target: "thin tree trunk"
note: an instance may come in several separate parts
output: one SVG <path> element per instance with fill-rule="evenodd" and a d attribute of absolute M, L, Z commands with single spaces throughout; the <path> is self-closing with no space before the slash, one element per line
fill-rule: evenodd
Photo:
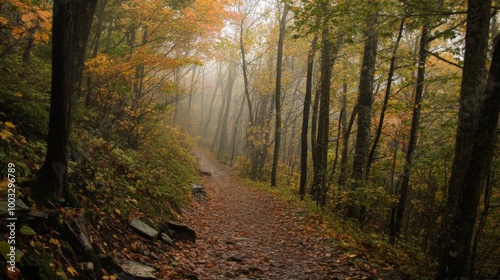
<path fill-rule="evenodd" d="M 320 101 L 319 108 L 318 121 L 316 155 L 317 163 L 314 164 L 315 168 L 314 172 L 312 192 L 313 196 L 322 207 L 326 204 L 327 171 L 329 138 L 330 112 L 330 95 L 331 79 L 333 71 L 333 67 L 336 54 L 340 46 L 336 47 L 330 36 L 330 30 L 328 21 L 326 16 L 323 23 L 322 40 L 323 43 L 321 57 L 322 55 L 319 97 Z M 326 15 L 328 11 L 325 6 L 324 8 L 323 8 Z M 340 36 L 339 38 L 339 45 L 340 43 Z"/>
<path fill-rule="evenodd" d="M 273 160 L 272 166 L 271 181 L 271 186 L 276 187 L 277 167 L 278 169 L 279 154 L 281 138 L 281 109 L 281 79 L 282 75 L 283 53 L 283 49 L 285 33 L 286 23 L 286 18 L 288 11 L 287 4 L 285 4 L 283 13 L 281 18 L 279 31 L 278 50 L 277 55 L 276 78 L 275 101 L 275 132 Z"/>
<path fill-rule="evenodd" d="M 100 3 L 99 8 L 97 12 L 97 20 L 95 30 L 95 36 L 93 42 L 91 58 L 97 57 L 99 50 L 101 39 L 103 28 L 105 7 L 108 1 L 106 0 L 101 0 Z M 85 98 L 85 105 L 88 109 L 90 107 L 92 99 L 92 90 L 93 92 L 92 83 L 92 79 L 91 75 L 88 75 L 87 80 L 87 92 Z"/>
<path fill-rule="evenodd" d="M 239 37 L 240 48 L 242 63 L 242 69 L 244 80 L 244 92 L 246 97 L 249 113 L 250 124 L 252 125 L 254 122 L 252 103 L 250 98 L 249 85 L 248 72 L 246 58 L 246 54 L 244 46 L 243 38 L 244 28 L 244 19 L 242 19 L 240 23 L 240 39 Z"/>
<path fill-rule="evenodd" d="M 330 177 L 328 181 L 333 181 L 333 178 L 335 175 L 336 170 L 338 162 L 339 152 L 342 133 L 342 119 L 345 119 L 344 115 L 346 114 L 344 107 L 341 109 L 340 116 L 338 121 L 337 132 L 336 143 L 334 160 Z"/>
<path fill-rule="evenodd" d="M 303 200 L 306 192 L 307 176 L 308 147 L 308 142 L 309 114 L 311 105 L 312 93 L 313 65 L 314 67 L 314 56 L 316 51 L 316 47 L 318 39 L 317 34 L 312 40 L 310 49 L 308 53 L 307 62 L 306 87 L 304 102 L 302 125 L 301 136 L 301 171 L 300 178 L 299 195 Z"/>
<path fill-rule="evenodd" d="M 345 186 L 347 178 L 348 159 L 349 151 L 349 140 L 352 128 L 357 115 L 358 109 L 358 105 L 356 104 L 351 114 L 350 119 L 347 125 L 347 119 L 343 120 L 343 136 L 342 134 L 343 141 L 343 145 L 341 162 L 339 178 L 338 184 L 341 186 Z M 344 86 L 343 106 L 347 109 L 347 83 L 348 82 L 344 81 Z"/>
<path fill-rule="evenodd" d="M 311 151 L 313 166 L 313 182 L 316 171 L 314 170 L 319 170 L 318 162 L 319 164 L 318 153 L 317 135 L 318 125 L 318 118 L 320 98 L 320 91 L 316 87 L 312 109 L 311 124 Z M 310 194 L 312 197 L 316 197 L 317 189 L 316 190 L 317 185 L 314 183 L 311 184 Z"/>
<path fill-rule="evenodd" d="M 395 67 L 396 57 L 397 52 L 404 28 L 405 18 L 402 18 L 400 24 L 398 33 L 391 55 L 390 67 L 389 68 L 387 82 L 385 94 L 381 111 L 380 116 L 379 122 L 371 150 L 368 157 L 368 162 L 366 170 L 367 174 L 371 173 L 370 172 L 371 164 L 373 163 L 375 154 L 382 131 L 384 123 L 385 117 L 385 113 L 387 109 L 391 93 L 393 79 Z"/>
<path fill-rule="evenodd" d="M 425 67 L 427 56 L 428 34 L 428 29 L 424 26 L 421 33 L 419 54 L 418 69 L 416 84 L 415 97 L 413 107 L 413 112 L 409 140 L 408 144 L 404 169 L 401 180 L 401 187 L 399 193 L 399 199 L 394 219 L 390 219 L 395 223 L 391 225 L 390 234 L 390 241 L 394 243 L 400 232 L 404 214 L 405 207 L 409 189 L 409 181 L 411 173 L 411 169 L 413 164 L 414 153 L 416 148 L 418 135 L 418 130 L 420 122 L 421 109 L 424 89 Z"/>
<path fill-rule="evenodd" d="M 223 65 L 219 64 L 217 69 L 217 78 L 215 87 L 213 93 L 209 109 L 207 118 L 203 126 L 201 134 L 206 137 L 207 136 L 207 130 L 209 126 L 210 128 L 210 124 L 212 117 L 213 113 L 213 109 L 217 95 L 218 90 L 221 85 L 223 77 L 222 76 L 222 66 Z"/>
<path fill-rule="evenodd" d="M 31 58 L 31 54 L 33 49 L 35 45 L 35 42 L 33 34 L 35 33 L 38 27 L 39 26 L 34 26 L 36 27 L 31 28 L 28 35 L 26 36 L 28 37 L 27 42 L 26 48 L 24 49 L 22 57 L 23 58 L 23 62 L 24 64 L 28 64 L 30 62 Z"/>
<path fill-rule="evenodd" d="M 478 246 L 487 222 L 487 219 L 489 215 L 491 210 L 491 206 L 490 202 L 492 194 L 492 182 L 494 179 L 490 173 L 486 181 L 484 194 L 483 205 L 483 210 L 480 215 L 478 226 L 474 236 L 470 261 L 470 265 L 472 273 L 475 269 L 475 262 L 476 262 Z"/>
<path fill-rule="evenodd" d="M 188 105 L 187 109 L 185 113 L 186 122 L 184 124 L 185 127 L 192 127 L 191 118 L 191 111 L 192 107 L 193 95 L 195 94 L 196 86 L 196 82 L 198 81 L 201 71 L 196 74 L 196 66 L 192 66 L 192 71 L 190 83 L 190 89 L 188 95 Z M 192 132 L 194 131 L 189 131 Z"/>
<path fill-rule="evenodd" d="M 204 110 L 205 103 L 204 105 L 205 99 L 205 68 L 202 68 L 202 82 L 200 96 L 201 94 L 200 107 L 200 121 L 198 130 L 198 134 L 200 129 L 203 124 L 204 116 Z"/>
<path fill-rule="evenodd" d="M 213 141 L 211 147 L 211 151 L 214 152 L 217 144 L 220 140 L 221 136 L 222 123 L 225 109 L 226 108 L 227 96 L 228 92 L 227 91 L 227 86 L 226 88 L 222 88 L 222 102 L 221 107 L 219 110 L 218 118 L 217 120 L 217 124 Z M 228 80 L 225 82 L 229 82 L 230 76 L 229 72 L 230 72 L 228 67 Z"/>
<path fill-rule="evenodd" d="M 245 102 L 243 100 L 241 103 L 241 106 L 238 112 L 238 116 L 237 117 L 234 124 L 234 129 L 232 141 L 232 148 L 230 162 L 230 166 L 232 167 L 234 163 L 234 160 L 236 148 L 236 140 L 241 117 L 244 110 L 244 106 Z"/>
<path fill-rule="evenodd" d="M 228 76 L 227 86 L 226 93 L 226 104 L 223 115 L 221 123 L 221 129 L 218 156 L 219 160 L 222 159 L 224 153 L 227 147 L 227 124 L 229 116 L 230 109 L 232 96 L 233 87 L 235 82 L 235 70 L 236 66 L 232 63 L 230 63 L 228 71 L 229 71 Z"/>

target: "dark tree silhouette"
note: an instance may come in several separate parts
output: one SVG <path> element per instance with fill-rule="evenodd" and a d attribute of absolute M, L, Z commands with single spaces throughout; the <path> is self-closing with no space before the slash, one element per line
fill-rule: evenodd
<path fill-rule="evenodd" d="M 45 161 L 37 176 L 33 186 L 33 198 L 41 204 L 52 203 L 63 197 L 69 198 L 70 194 L 65 183 L 69 158 L 69 138 L 71 126 L 72 109 L 75 95 L 80 84 L 84 63 L 86 47 L 96 6 L 98 0 L 73 0 L 69 1 L 55 1 L 53 7 L 52 48 L 52 74 L 49 128 Z"/>
<path fill-rule="evenodd" d="M 457 131 L 454 162 L 448 190 L 447 212 L 445 216 L 443 232 L 445 236 L 443 250 L 440 262 L 440 270 L 436 279 L 460 279 L 473 277 L 469 261 L 470 255 L 472 238 L 476 221 L 477 210 L 481 193 L 493 154 L 495 144 L 500 102 L 500 87 L 499 82 L 500 52 L 498 39 L 495 45 L 488 81 L 485 85 L 489 32 L 491 0 L 468 0 L 468 7 L 464 64 L 460 97 L 460 107 Z"/>

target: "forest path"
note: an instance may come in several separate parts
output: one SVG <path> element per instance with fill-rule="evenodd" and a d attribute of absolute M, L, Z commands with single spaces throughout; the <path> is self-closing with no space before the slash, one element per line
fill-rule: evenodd
<path fill-rule="evenodd" d="M 173 268 L 178 279 L 374 279 L 364 260 L 352 254 L 348 254 L 331 246 L 331 239 L 327 238 L 326 231 L 316 219 L 310 219 L 306 212 L 298 210 L 277 198 L 268 192 L 247 186 L 236 178 L 231 168 L 217 163 L 205 150 L 197 149 L 194 154 L 198 159 L 200 170 L 210 172 L 212 176 L 204 176 L 202 183 L 207 192 L 207 199 L 194 199 L 192 206 L 184 214 L 183 222 L 196 230 L 197 238 L 195 243 L 179 243 L 179 249 L 171 250 L 170 255 L 175 259 Z"/>

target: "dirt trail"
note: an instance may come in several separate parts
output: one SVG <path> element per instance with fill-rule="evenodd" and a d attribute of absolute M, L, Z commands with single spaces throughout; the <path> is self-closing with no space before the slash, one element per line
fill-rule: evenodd
<path fill-rule="evenodd" d="M 207 201 L 195 200 L 192 207 L 185 213 L 183 222 L 196 230 L 198 236 L 196 243 L 181 243 L 178 250 L 173 250 L 170 254 L 175 260 L 175 269 L 179 278 L 193 279 L 373 279 L 369 270 L 364 268 L 363 261 L 334 248 L 324 234 L 318 222 L 309 219 L 305 212 L 295 209 L 264 191 L 247 186 L 237 180 L 230 168 L 219 164 L 205 151 L 199 149 L 194 153 L 199 160 L 199 170 L 210 172 L 212 176 L 205 176 L 202 183 L 207 192 Z"/>

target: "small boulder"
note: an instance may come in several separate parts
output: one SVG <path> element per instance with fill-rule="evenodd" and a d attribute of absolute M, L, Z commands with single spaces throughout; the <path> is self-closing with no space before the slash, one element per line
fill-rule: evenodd
<path fill-rule="evenodd" d="M 135 219 L 130 222 L 130 226 L 139 234 L 144 237 L 154 240 L 158 237 L 158 231 L 157 231 L 145 223 L 139 220 L 140 219 Z"/>
<path fill-rule="evenodd" d="M 105 254 L 99 254 L 97 257 L 102 267 L 108 271 L 113 271 L 120 270 L 120 268 L 116 262 L 114 258 L 109 255 Z"/>
<path fill-rule="evenodd" d="M 191 185 L 191 190 L 193 194 L 193 195 L 198 196 L 206 196 L 206 191 L 204 187 L 194 184 Z"/>
<path fill-rule="evenodd" d="M 177 240 L 187 240 L 193 242 L 197 241 L 196 240 L 196 232 L 192 229 L 185 225 L 180 223 L 169 221 L 166 223 L 166 227 L 174 232 L 173 238 Z"/>
<path fill-rule="evenodd" d="M 212 175 L 211 172 L 200 170 L 199 169 L 199 174 L 202 176 L 206 176 L 210 177 Z"/>
<path fill-rule="evenodd" d="M 174 242 L 167 234 L 163 233 L 161 233 L 161 240 L 171 246 L 174 246 Z"/>
<path fill-rule="evenodd" d="M 140 263 L 128 260 L 121 260 L 117 262 L 125 273 L 130 275 L 139 279 L 156 279 L 156 276 L 154 274 L 156 270 L 155 268 L 141 264 Z"/>

